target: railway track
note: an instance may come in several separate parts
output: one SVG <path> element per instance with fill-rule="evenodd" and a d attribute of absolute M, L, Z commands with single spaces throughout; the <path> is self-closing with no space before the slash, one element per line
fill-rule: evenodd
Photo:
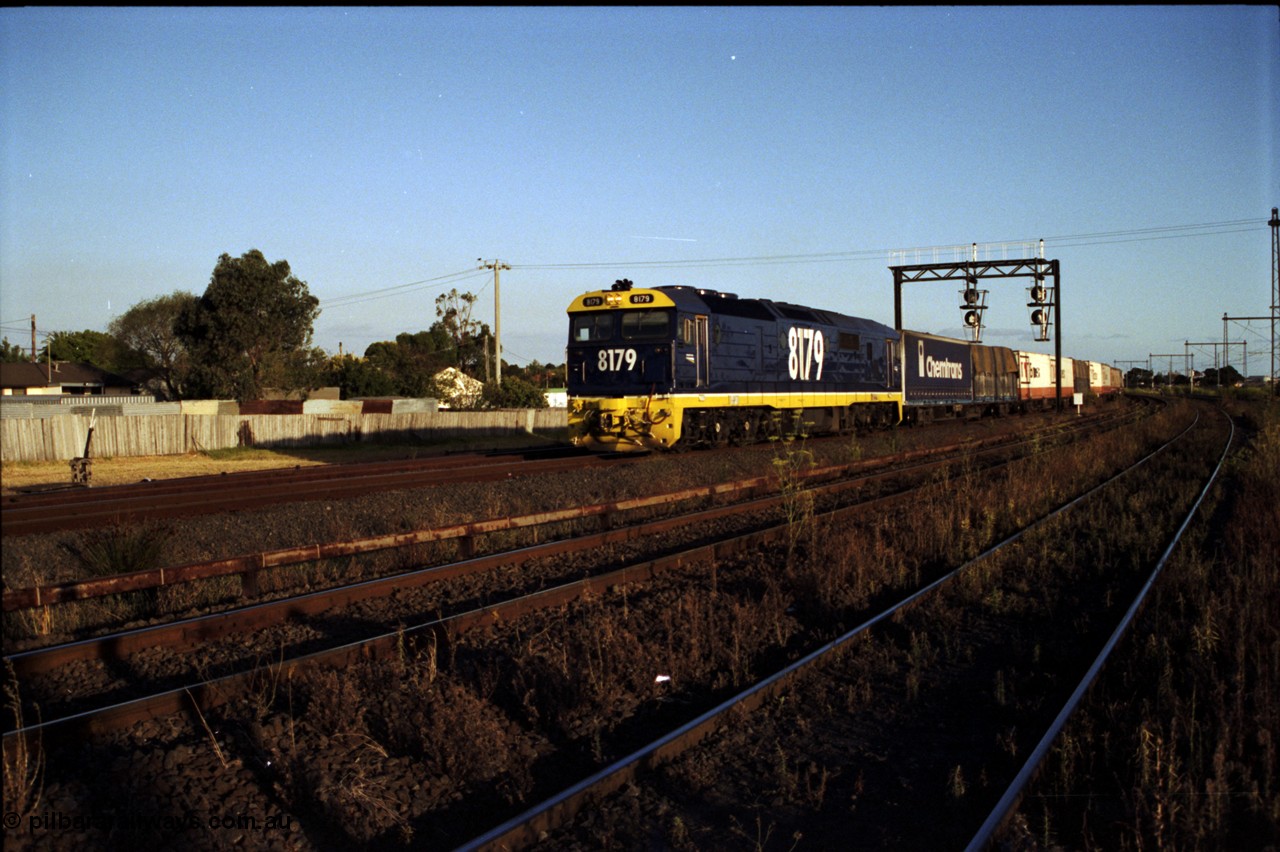
<path fill-rule="evenodd" d="M 429 621 L 414 628 L 393 630 L 359 643 L 352 642 L 320 652 L 294 655 L 246 672 L 199 682 L 186 682 L 147 699 L 121 699 L 109 708 L 79 712 L 6 737 L 7 750 L 19 738 L 40 735 L 52 744 L 60 729 L 63 733 L 99 732 L 148 719 L 160 719 L 175 713 L 197 712 L 203 718 L 257 690 L 263 681 L 293 677 L 292 672 L 316 667 L 351 666 L 356 660 L 395 659 L 414 649 L 445 647 L 455 641 L 463 626 L 491 628 L 494 624 L 517 621 L 523 608 L 564 607 L 584 593 L 602 595 L 605 589 L 652 575 L 659 569 L 678 570 L 696 562 L 717 562 L 735 550 L 743 552 L 784 542 L 795 525 L 789 522 L 735 536 L 742 541 L 732 546 L 728 540 L 705 542 L 691 550 L 679 550 L 605 575 L 589 583 L 578 582 L 506 604 L 489 604 L 446 620 Z M 627 539 L 652 539 L 659 530 L 641 525 L 630 530 L 615 529 L 578 543 L 589 551 Z M 131 639 L 119 635 L 102 641 L 92 656 L 107 657 L 114 669 L 127 669 L 134 665 L 125 647 Z M 199 645 L 209 639 L 203 628 L 189 624 L 163 629 L 185 635 L 189 654 L 193 638 Z M 867 480 L 828 483 L 833 490 L 867 490 Z M 971 447 L 959 452 L 966 470 L 973 471 L 976 455 Z M 838 507 L 830 511 L 865 513 L 869 507 L 865 505 Z M 260 662 L 275 658 L 260 647 L 251 653 Z M 496 561 L 521 561 L 529 554 L 507 554 Z M 338 606 L 336 598 L 318 606 L 317 611 L 328 611 Z M 9 661 L 27 671 L 31 668 L 25 657 Z M 736 507 L 717 507 L 712 514 L 726 515 Z M 278 611 L 301 606 L 298 602 L 283 602 Z M 246 624 L 261 616 L 241 613 Z M 351 601 L 342 602 L 343 611 L 350 612 Z M 47 660 L 68 650 L 53 650 Z M 790 497 L 783 495 L 768 498 L 776 502 Z M 108 701 L 123 697 L 115 693 Z"/>
<path fill-rule="evenodd" d="M 588 833 L 557 833 L 591 802 L 597 813 L 592 824 L 595 829 L 610 819 L 599 814 L 600 803 L 629 785 L 649 784 L 644 775 L 696 748 L 714 734 L 734 726 L 743 726 L 745 717 L 770 702 L 807 701 L 807 697 L 798 685 L 801 678 L 818 670 L 820 679 L 840 678 L 841 662 L 833 661 L 875 627 L 896 618 L 928 596 L 951 585 L 975 567 L 1004 553 L 1030 534 L 1079 506 L 1099 491 L 1116 487 L 1124 478 L 1170 448 L 1192 430 L 1187 431 L 1094 488 L 1040 518 L 952 570 L 896 599 L 861 623 L 708 710 L 502 824 L 462 845 L 461 849 L 476 850 L 546 847 L 557 848 L 587 842 Z M 1075 694 L 1033 754 L 1024 772 L 1030 774 L 1083 689 L 1091 679 L 1154 579 L 1154 573 Z M 970 848 L 982 849 L 994 828 L 1013 805 L 1024 781 L 1016 780 Z M 768 737 L 771 731 L 765 730 L 755 734 Z"/>
<path fill-rule="evenodd" d="M 288 502 L 341 499 L 359 495 L 453 483 L 473 483 L 527 476 L 549 475 L 566 470 L 634 462 L 624 458 L 594 455 L 570 447 L 551 450 L 496 454 L 471 454 L 423 459 L 320 466 L 163 480 L 99 488 L 81 488 L 7 495 L 0 504 L 0 530 L 4 537 L 51 533 L 61 531 L 246 510 Z"/>
<path fill-rule="evenodd" d="M 226 639 L 239 649 L 246 634 L 277 629 L 288 622 L 307 621 L 303 639 L 289 639 L 291 646 L 310 647 L 314 622 L 328 613 L 342 613 L 346 619 L 354 605 L 396 596 L 402 601 L 410 592 L 476 574 L 646 540 L 712 524 L 733 526 L 708 543 L 645 563 L 647 572 L 707 559 L 781 538 L 780 508 L 786 499 L 772 477 L 765 477 L 607 505 L 599 505 L 492 523 L 491 531 L 585 519 L 606 518 L 604 530 L 339 587 L 201 616 L 8 655 L 5 661 L 30 694 L 43 697 L 44 712 L 68 719 L 47 724 L 44 733 L 74 724 L 91 733 L 177 710 L 181 696 L 165 691 L 123 710 L 117 707 L 132 689 L 132 683 L 107 695 L 110 711 L 99 717 L 73 703 L 70 710 L 58 710 L 60 698 L 72 689 L 61 683 L 31 692 L 30 681 L 79 662 L 115 671 L 123 664 L 137 670 L 164 668 L 162 662 L 141 666 L 133 659 L 155 648 L 172 661 Z M 806 495 L 846 511 L 866 511 L 869 506 L 908 499 L 912 491 L 943 469 L 961 464 L 993 469 L 1025 454 L 1031 446 L 1044 451 L 1045 439 L 1038 437 L 1009 442 L 997 440 L 987 447 L 968 445 L 907 454 L 885 461 L 805 471 Z M 164 678 L 194 692 L 204 690 L 192 668 L 181 668 Z M 684 506 L 668 517 L 627 524 L 625 515 L 657 508 Z M 1128 418 L 1079 425 L 1055 436 L 1056 441 L 1070 441 L 1077 431 L 1116 427 Z M 265 649 L 276 647 L 275 638 L 255 641 L 252 662 L 260 662 Z M 591 582 L 609 587 L 635 574 L 626 571 Z M 321 558 L 324 548 L 300 550 L 299 558 Z M 400 536 L 399 546 L 407 546 L 432 536 Z M 381 623 L 390 625 L 407 613 L 381 614 Z M 719 505 L 698 509 L 690 505 L 713 498 Z M 83 600 L 83 590 L 73 589 L 64 599 Z M 247 558 L 234 561 L 261 564 L 279 561 Z M 486 610 L 491 616 L 502 611 L 503 604 L 493 604 Z M 356 549 L 347 541 L 336 549 L 347 554 Z M 401 609 L 422 610 L 433 603 L 419 603 Z M 140 587 L 133 582 L 124 584 L 129 591 Z M 354 642 L 366 637 L 353 635 L 344 637 Z M 376 547 L 393 546 L 379 538 Z M 46 601 L 60 598 L 45 592 Z M 346 651 L 334 658 L 347 661 Z M 538 595 L 544 606 L 550 598 Z"/>
<path fill-rule="evenodd" d="M 986 848 L 1060 730 L 1141 605 L 1222 466 L 1233 441 L 1229 430 L 1221 430 L 1190 452 L 1194 481 L 1164 519 L 1163 551 L 1118 585 L 1092 583 L 1093 591 L 1127 589 L 1112 605 L 1091 604 L 1084 610 L 1105 620 L 1063 641 L 1068 647 L 1056 652 L 1045 638 L 1036 647 L 1036 665 L 1020 683 L 1013 673 L 1030 661 L 1027 654 L 988 658 L 1015 637 L 1026 642 L 1028 631 L 1007 632 L 1010 619 L 959 619 L 954 609 L 923 602 L 951 594 L 968 608 L 981 605 L 1001 588 L 990 561 L 1021 562 L 1012 552 L 1038 531 L 1052 524 L 1074 526 L 1071 515 L 1081 515 L 1084 529 L 1095 525 L 1088 503 L 1108 498 L 1124 504 L 1133 473 L 1161 457 L 1153 454 L 919 589 L 897 600 L 835 639 L 563 791 L 462 845 L 461 849 L 580 848 L 608 841 L 619 824 L 622 837 L 646 836 L 635 815 L 664 815 L 682 841 L 731 836 L 750 842 L 771 836 L 825 846 L 846 845 L 854 835 L 868 848 Z M 773 778 L 793 788 L 765 810 L 775 820 L 767 824 L 713 823 L 727 809 L 723 791 L 709 808 L 703 784 L 725 791 L 743 774 L 768 791 Z M 974 669 L 995 677 L 995 699 L 987 702 L 995 724 L 977 724 L 966 693 L 991 691 L 991 679 L 973 679 Z M 1008 726 L 1010 693 L 1036 693 L 1040 705 L 1021 720 L 1030 730 Z M 864 758 L 868 769 L 838 785 L 821 765 L 834 759 L 846 765 Z M 837 802 L 833 828 L 814 812 L 814 797 Z M 973 640 L 977 649 L 950 655 L 929 648 L 929 640 L 961 646 Z M 891 654 L 898 656 L 907 681 L 876 670 Z M 1057 653 L 1075 658 L 1048 683 L 1035 682 L 1063 661 L 1045 659 Z M 976 735 L 953 733 L 942 720 L 959 716 L 958 726 L 977 727 Z M 941 657 L 961 671 L 930 671 L 929 656 Z M 750 798 L 735 803 L 740 813 L 762 812 Z M 1191 442 L 1191 427 L 1160 452 Z M 854 694 L 859 707 L 830 712 Z M 1182 480 L 1187 471 L 1180 461 L 1170 466 Z M 940 618 L 950 632 L 940 640 Z M 839 742 L 838 755 L 823 745 Z M 981 635 L 1001 625 L 999 636 Z M 758 743 L 776 743 L 776 752 Z"/>

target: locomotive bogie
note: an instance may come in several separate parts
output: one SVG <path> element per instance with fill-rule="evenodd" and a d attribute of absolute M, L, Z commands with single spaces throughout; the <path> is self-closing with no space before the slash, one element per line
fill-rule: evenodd
<path fill-rule="evenodd" d="M 711 394 L 680 394 L 661 397 L 577 398 L 570 401 L 569 428 L 571 442 L 598 451 L 622 452 L 749 443 L 892 426 L 902 418 L 901 394 L 886 391 L 877 393 Z"/>

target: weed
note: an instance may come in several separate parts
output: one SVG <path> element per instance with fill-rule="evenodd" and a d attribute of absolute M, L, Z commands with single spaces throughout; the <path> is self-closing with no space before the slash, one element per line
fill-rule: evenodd
<path fill-rule="evenodd" d="M 191 694 L 189 690 L 184 689 L 188 699 L 209 739 L 218 758 L 224 769 L 228 768 L 229 764 L 218 742 L 214 732 L 209 725 L 203 713 L 200 709 L 198 702 Z"/>
<path fill-rule="evenodd" d="M 948 787 L 951 797 L 955 799 L 961 799 L 966 795 L 967 789 L 963 774 L 962 767 L 958 765 L 953 768 L 950 774 L 948 781 Z"/>
<path fill-rule="evenodd" d="M 30 815 L 38 812 L 43 794 L 44 758 L 43 750 L 38 741 L 33 743 L 25 733 L 13 734 L 13 747 L 4 749 L 3 764 L 3 801 L 5 813 L 6 835 L 13 819 L 10 815 L 17 816 L 17 825 L 26 825 Z M 14 669 L 11 663 L 7 663 L 7 678 L 5 689 L 6 700 L 15 730 L 21 730 L 24 726 L 23 707 Z"/>
<path fill-rule="evenodd" d="M 804 474 L 817 465 L 813 453 L 802 446 L 798 448 L 787 445 L 784 452 L 774 457 L 773 464 L 782 500 L 782 506 L 787 527 L 788 558 L 790 562 L 800 541 L 813 531 L 815 506 L 813 493 L 804 487 Z"/>
<path fill-rule="evenodd" d="M 85 568 L 94 576 L 110 576 L 118 574 L 152 569 L 160 566 L 163 550 L 168 538 L 168 530 L 152 527 L 133 527 L 115 526 L 86 537 L 82 546 L 73 552 Z"/>

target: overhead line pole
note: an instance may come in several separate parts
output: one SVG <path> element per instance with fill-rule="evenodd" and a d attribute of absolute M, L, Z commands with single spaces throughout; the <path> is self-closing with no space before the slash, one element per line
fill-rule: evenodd
<path fill-rule="evenodd" d="M 501 386 L 501 373 L 502 355 L 500 329 L 500 284 L 499 274 L 500 270 L 511 270 L 510 265 L 494 260 L 487 263 L 477 259 L 481 264 L 480 269 L 492 269 L 494 273 L 495 307 L 495 325 L 494 329 L 495 341 L 495 376 L 497 385 Z"/>
<path fill-rule="evenodd" d="M 1116 360 L 1113 362 L 1117 368 L 1123 369 L 1127 365 L 1131 370 L 1134 365 L 1138 365 L 1142 364 L 1147 366 L 1147 372 L 1150 373 L 1150 362 L 1148 358 L 1147 360 Z M 1128 373 L 1128 369 L 1122 375 L 1123 381 L 1125 381 L 1127 388 Z"/>
<path fill-rule="evenodd" d="M 1200 342 L 1184 341 L 1186 352 L 1191 358 L 1191 364 L 1194 368 L 1194 353 L 1189 352 L 1191 347 L 1211 346 L 1214 348 L 1215 368 L 1218 374 L 1217 385 L 1222 386 L 1221 372 L 1229 365 L 1229 347 L 1235 345 L 1241 346 L 1244 352 L 1243 363 L 1244 370 L 1247 374 L 1247 341 Z M 1220 362 L 1219 359 L 1219 346 L 1223 347 L 1223 354 Z M 1192 383 L 1194 386 L 1194 369 L 1192 375 Z"/>
<path fill-rule="evenodd" d="M 1277 367 L 1280 356 L 1277 346 L 1277 323 L 1280 318 L 1280 208 L 1273 207 L 1271 218 L 1268 223 L 1272 237 L 1270 322 L 1271 326 L 1271 351 L 1270 370 L 1271 390 L 1274 395 L 1280 394 L 1280 388 L 1277 388 Z"/>
<path fill-rule="evenodd" d="M 1149 359 L 1160 358 L 1169 358 L 1168 369 L 1166 376 L 1167 383 L 1171 388 L 1173 385 L 1173 369 L 1172 364 L 1174 358 L 1181 357 L 1184 362 L 1184 370 L 1189 372 L 1190 368 L 1189 361 L 1189 356 L 1184 348 L 1184 352 L 1180 354 L 1174 353 L 1149 353 Z"/>
<path fill-rule="evenodd" d="M 1232 317 L 1224 313 L 1223 317 L 1224 329 L 1223 340 L 1224 346 L 1227 345 L 1228 335 L 1227 325 L 1228 321 L 1272 320 L 1274 323 L 1274 317 L 1270 316 L 1238 316 Z M 1274 386 L 1275 377 L 1274 374 L 1274 363 L 1275 341 L 1273 336 L 1272 343 L 1273 360 L 1271 364 L 1272 370 L 1271 380 Z M 1247 376 L 1247 347 L 1245 353 L 1246 359 L 1242 367 L 1242 372 Z"/>

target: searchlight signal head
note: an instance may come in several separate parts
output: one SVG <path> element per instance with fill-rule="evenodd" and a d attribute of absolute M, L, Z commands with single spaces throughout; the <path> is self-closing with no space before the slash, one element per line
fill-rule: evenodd
<path fill-rule="evenodd" d="M 1030 310 L 1030 323 L 1037 331 L 1035 339 L 1042 342 L 1049 340 L 1049 328 L 1052 318 L 1053 305 L 1052 300 L 1053 294 L 1044 284 L 1041 275 L 1037 273 L 1035 283 L 1028 289 L 1029 299 L 1027 306 Z"/>
<path fill-rule="evenodd" d="M 966 276 L 964 290 L 960 291 L 961 299 L 960 309 L 964 311 L 963 320 L 965 327 L 971 330 L 975 342 L 980 342 L 984 320 L 984 312 L 987 308 L 986 299 L 988 291 L 977 289 L 977 278 L 973 276 Z"/>

